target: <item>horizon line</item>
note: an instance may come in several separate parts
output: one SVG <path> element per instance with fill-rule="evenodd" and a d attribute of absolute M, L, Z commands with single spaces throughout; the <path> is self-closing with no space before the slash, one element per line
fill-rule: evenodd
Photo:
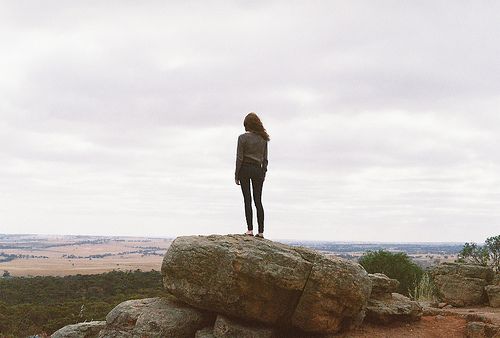
<path fill-rule="evenodd" d="M 465 244 L 467 242 L 445 241 L 372 241 L 354 240 L 350 241 L 342 240 L 337 241 L 333 240 L 317 239 L 307 239 L 277 238 L 273 238 L 272 241 L 305 242 L 303 243 L 312 242 L 325 242 L 339 244 L 436 244 L 459 245 Z M 150 235 L 108 235 L 86 234 L 65 234 L 43 233 L 0 233 L 0 236 L 6 235 L 15 236 L 58 236 L 63 237 L 67 236 L 92 237 L 97 237 L 136 238 L 161 239 L 171 239 L 173 240 L 178 237 L 185 236 L 190 236 L 188 235 L 180 235 L 176 236 L 168 235 L 164 236 Z M 477 244 L 484 244 L 484 242 L 473 242 Z M 234 234 L 225 234 L 228 235 L 239 235 L 239 233 Z M 222 234 L 209 234 L 212 235 L 224 235 Z M 195 236 L 199 234 L 194 234 L 191 236 Z M 207 235 L 199 235 L 202 236 L 209 236 Z M 469 241 L 470 244 L 473 241 Z"/>

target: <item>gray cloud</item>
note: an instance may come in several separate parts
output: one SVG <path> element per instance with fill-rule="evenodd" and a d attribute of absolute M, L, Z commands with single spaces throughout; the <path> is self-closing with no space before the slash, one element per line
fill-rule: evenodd
<path fill-rule="evenodd" d="M 260 113 L 271 136 L 269 173 L 264 193 L 269 235 L 275 238 L 300 238 L 342 240 L 417 241 L 479 241 L 495 233 L 500 217 L 496 207 L 500 201 L 498 88 L 500 83 L 498 4 L 491 2 L 420 2 L 416 3 L 351 1 L 193 2 L 82 2 L 78 3 L 18 1 L 0 4 L 0 36 L 4 48 L 0 56 L 0 180 L 0 232 L 85 233 L 155 235 L 241 232 L 244 224 L 241 193 L 232 180 L 237 135 L 243 131 L 242 119 L 249 110 Z"/>

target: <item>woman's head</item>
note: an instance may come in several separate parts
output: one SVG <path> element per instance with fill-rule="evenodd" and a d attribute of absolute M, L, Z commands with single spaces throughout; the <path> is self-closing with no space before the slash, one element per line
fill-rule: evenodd
<path fill-rule="evenodd" d="M 252 112 L 248 114 L 247 115 L 244 120 L 244 126 L 246 131 L 251 131 L 260 135 L 267 141 L 271 140 L 260 119 L 257 115 L 256 113 Z"/>

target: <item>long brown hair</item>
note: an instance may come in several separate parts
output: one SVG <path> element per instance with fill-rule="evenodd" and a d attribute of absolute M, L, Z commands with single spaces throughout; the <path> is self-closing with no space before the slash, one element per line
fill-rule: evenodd
<path fill-rule="evenodd" d="M 271 139 L 270 138 L 260 119 L 257 115 L 256 113 L 252 112 L 248 114 L 247 115 L 244 120 L 244 126 L 246 131 L 251 131 L 258 134 L 264 138 L 264 140 L 268 141 Z"/>

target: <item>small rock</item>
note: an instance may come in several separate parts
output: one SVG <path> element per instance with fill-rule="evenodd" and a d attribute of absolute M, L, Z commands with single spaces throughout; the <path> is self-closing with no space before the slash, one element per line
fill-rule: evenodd
<path fill-rule="evenodd" d="M 380 299 L 383 298 L 391 298 L 391 293 L 396 292 L 398 288 L 400 283 L 396 279 L 392 279 L 381 273 L 375 273 L 373 274 L 368 274 L 369 277 L 372 283 L 372 290 L 370 298 L 376 298 Z"/>
<path fill-rule="evenodd" d="M 446 318 L 442 315 L 438 315 L 434 318 L 436 318 L 436 320 L 442 320 Z"/>
<path fill-rule="evenodd" d="M 500 326 L 481 322 L 469 322 L 467 325 L 466 330 L 468 338 L 484 338 L 497 337 L 497 334 L 500 335 Z"/>
<path fill-rule="evenodd" d="M 500 286 L 494 285 L 489 285 L 485 287 L 486 294 L 487 293 L 489 304 L 492 307 L 500 307 Z"/>
<path fill-rule="evenodd" d="M 460 316 L 466 319 L 467 322 L 476 322 L 491 323 L 491 319 L 487 318 L 489 317 L 484 314 L 472 313 L 461 314 Z"/>
<path fill-rule="evenodd" d="M 423 316 L 435 316 L 443 314 L 444 310 L 436 308 L 428 307 L 423 307 Z"/>
<path fill-rule="evenodd" d="M 468 322 L 466 329 L 467 337 L 470 338 L 484 338 L 486 337 L 485 332 L 484 323 L 478 322 L 470 322 L 469 324 Z"/>
<path fill-rule="evenodd" d="M 445 309 L 452 309 L 453 307 L 453 306 L 449 304 L 443 307 Z"/>
<path fill-rule="evenodd" d="M 423 313 L 423 308 L 417 303 L 419 302 L 411 301 L 409 298 L 397 293 L 393 293 L 391 299 L 384 300 L 370 299 L 368 303 L 366 317 L 367 320 L 378 324 L 386 324 L 397 321 L 401 322 L 408 321 L 419 321 Z"/>
<path fill-rule="evenodd" d="M 442 309 L 443 308 L 448 305 L 448 304 L 444 302 L 440 302 L 439 304 L 438 302 L 438 308 Z"/>
<path fill-rule="evenodd" d="M 51 335 L 52 338 L 94 338 L 98 336 L 100 330 L 104 328 L 107 322 L 103 321 L 90 321 L 92 322 L 87 322 L 70 325 L 68 325 L 60 329 Z"/>

